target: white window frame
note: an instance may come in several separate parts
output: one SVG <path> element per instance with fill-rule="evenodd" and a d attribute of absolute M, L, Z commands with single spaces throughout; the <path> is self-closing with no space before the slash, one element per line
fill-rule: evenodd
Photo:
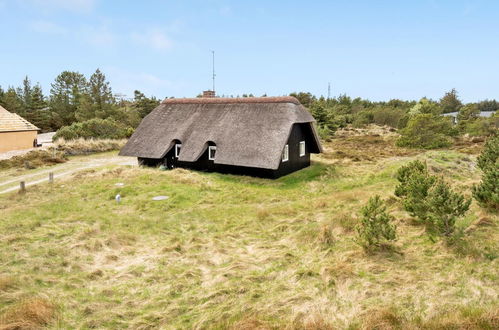
<path fill-rule="evenodd" d="M 287 162 L 289 159 L 289 146 L 290 145 L 286 144 L 283 151 L 282 156 L 282 162 Z"/>
<path fill-rule="evenodd" d="M 215 160 L 216 154 L 216 148 L 217 150 L 216 146 L 209 146 L 208 151 L 208 159 L 211 160 Z M 214 156 L 212 158 L 211 155 L 212 150 L 214 152 Z"/>
<path fill-rule="evenodd" d="M 302 157 L 306 155 L 306 146 L 305 141 L 300 141 L 299 144 L 299 156 Z"/>
<path fill-rule="evenodd" d="M 182 144 L 175 144 L 175 157 L 178 158 L 181 150 Z"/>

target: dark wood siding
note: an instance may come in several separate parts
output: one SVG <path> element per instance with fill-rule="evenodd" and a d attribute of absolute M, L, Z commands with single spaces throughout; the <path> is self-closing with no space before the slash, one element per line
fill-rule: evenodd
<path fill-rule="evenodd" d="M 215 164 L 213 160 L 209 160 L 208 153 L 208 147 L 196 162 L 179 162 L 175 156 L 175 147 L 172 147 L 163 159 L 155 159 L 139 158 L 139 164 L 149 166 L 156 166 L 163 165 L 169 168 L 181 167 L 204 171 L 225 173 L 254 176 L 268 178 L 277 178 L 309 166 L 310 164 L 310 147 L 313 140 L 312 132 L 308 123 L 304 124 L 294 124 L 287 142 L 289 149 L 289 157 L 287 162 L 281 162 L 278 170 L 273 170 L 258 168 Z M 301 141 L 305 141 L 305 156 L 299 156 L 299 145 Z M 216 145 L 210 142 L 209 145 Z"/>
<path fill-rule="evenodd" d="M 287 142 L 289 150 L 289 157 L 288 161 L 284 162 L 281 161 L 279 168 L 275 172 L 275 177 L 280 177 L 309 166 L 310 164 L 310 138 L 309 133 L 307 129 L 308 124 L 294 124 L 290 135 Z M 299 144 L 301 141 L 305 141 L 305 155 L 300 157 L 299 152 Z"/>

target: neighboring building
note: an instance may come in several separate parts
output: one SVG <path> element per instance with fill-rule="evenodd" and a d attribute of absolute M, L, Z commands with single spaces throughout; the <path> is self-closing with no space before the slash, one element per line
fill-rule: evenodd
<path fill-rule="evenodd" d="M 458 120 L 458 116 L 459 112 L 452 112 L 448 113 L 445 113 L 441 115 L 448 117 L 451 117 L 453 123 L 456 124 L 457 124 Z M 496 111 L 481 111 L 478 115 L 478 117 L 487 118 L 489 118 L 493 116 L 495 112 Z"/>
<path fill-rule="evenodd" d="M 138 157 L 140 164 L 154 166 L 163 165 L 169 168 L 182 167 L 210 171 L 276 178 L 301 169 L 310 165 L 310 154 L 323 152 L 314 124 L 315 121 L 309 112 L 293 97 L 210 98 L 204 97 L 187 99 L 167 99 L 145 117 L 135 132 L 121 151 L 120 155 Z"/>
<path fill-rule="evenodd" d="M 37 134 L 40 129 L 30 123 L 26 120 L 18 115 L 10 112 L 1 106 L 0 107 L 0 152 L 4 152 L 14 150 L 29 149 L 37 146 Z"/>

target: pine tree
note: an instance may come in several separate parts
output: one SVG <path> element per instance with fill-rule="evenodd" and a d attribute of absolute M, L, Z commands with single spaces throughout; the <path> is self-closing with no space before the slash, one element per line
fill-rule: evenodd
<path fill-rule="evenodd" d="M 453 191 L 448 184 L 441 179 L 439 179 L 432 188 L 431 188 L 425 201 L 428 210 L 427 215 L 428 228 L 430 235 L 437 234 L 448 238 L 452 236 L 456 229 L 456 220 L 467 212 L 471 203 L 471 199 L 467 199 L 461 194 Z"/>
<path fill-rule="evenodd" d="M 95 108 L 95 113 L 98 117 L 102 118 L 106 118 L 110 116 L 114 110 L 113 106 L 115 103 L 115 99 L 112 93 L 111 87 L 104 74 L 98 69 L 97 69 L 91 77 L 89 81 L 89 91 L 93 104 Z"/>
<path fill-rule="evenodd" d="M 484 149 L 478 159 L 477 165 L 482 171 L 483 173 L 481 182 L 477 185 L 473 187 L 473 196 L 482 207 L 492 210 L 499 211 L 499 134 L 489 139 L 486 144 Z"/>
<path fill-rule="evenodd" d="M 24 107 L 28 112 L 32 110 L 32 91 L 31 82 L 28 77 L 27 75 L 23 81 L 23 85 L 22 88 L 19 93 L 23 102 Z"/>
<path fill-rule="evenodd" d="M 393 223 L 393 217 L 386 212 L 386 207 L 381 197 L 377 195 L 374 197 L 370 198 L 367 205 L 361 208 L 361 223 L 356 227 L 357 233 L 357 238 L 356 242 L 366 250 L 370 250 L 374 247 L 379 247 L 384 241 L 391 241 L 396 239 L 396 227 Z"/>
<path fill-rule="evenodd" d="M 24 116 L 26 113 L 22 99 L 18 94 L 15 88 L 11 87 L 9 87 L 7 91 L 8 92 L 5 92 L 2 98 L 2 106 L 9 111 Z"/>
<path fill-rule="evenodd" d="M 456 112 L 462 107 L 462 102 L 459 100 L 457 91 L 453 88 L 452 90 L 448 92 L 440 99 L 440 103 L 443 110 L 443 113 Z"/>
<path fill-rule="evenodd" d="M 50 99 L 50 108 L 54 113 L 54 117 L 56 121 L 56 125 L 69 125 L 76 120 L 75 113 L 81 98 L 87 91 L 87 85 L 86 78 L 82 74 L 75 72 L 64 71 L 56 77 L 55 81 L 51 84 Z"/>

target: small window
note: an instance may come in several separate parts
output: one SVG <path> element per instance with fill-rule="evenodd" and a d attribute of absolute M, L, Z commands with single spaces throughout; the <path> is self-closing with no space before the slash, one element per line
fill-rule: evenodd
<path fill-rule="evenodd" d="M 289 148 L 288 144 L 286 144 L 283 151 L 282 158 L 282 162 L 285 162 L 289 160 Z"/>
<path fill-rule="evenodd" d="M 208 153 L 208 159 L 210 160 L 214 160 L 215 158 L 216 150 L 216 146 L 209 146 Z"/>
<path fill-rule="evenodd" d="M 305 148 L 305 141 L 301 141 L 299 144 L 299 155 L 300 157 L 305 156 L 306 153 Z"/>
<path fill-rule="evenodd" d="M 182 144 L 176 144 L 175 147 L 175 157 L 177 157 L 178 159 L 181 150 Z"/>

